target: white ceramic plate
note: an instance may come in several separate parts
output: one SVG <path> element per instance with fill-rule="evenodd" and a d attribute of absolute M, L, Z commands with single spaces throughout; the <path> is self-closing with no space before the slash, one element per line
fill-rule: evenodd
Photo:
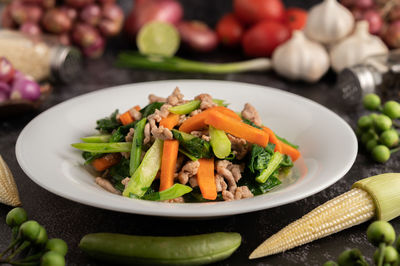
<path fill-rule="evenodd" d="M 16 153 L 19 164 L 27 175 L 40 186 L 55 194 L 77 202 L 101 208 L 130 213 L 160 216 L 188 218 L 201 218 L 231 215 L 266 209 L 296 201 L 321 191 L 343 177 L 353 164 L 357 153 L 357 140 L 351 128 L 341 118 L 321 105 L 302 97 L 276 89 L 243 83 L 218 81 L 182 80 L 172 80 L 125 85 L 98 91 L 83 95 L 64 102 L 44 112 L 30 122 L 21 133 L 16 144 Z M 173 204 L 141 200 L 131 199 L 109 193 L 95 184 L 93 176 L 84 166 L 81 152 L 72 148 L 69 144 L 79 142 L 81 137 L 95 134 L 95 120 L 107 116 L 116 109 L 123 111 L 137 104 L 143 106 L 147 104 L 147 96 L 151 93 L 162 96 L 168 96 L 175 87 L 178 86 L 188 100 L 201 93 L 207 93 L 231 103 L 229 107 L 235 110 L 241 110 L 246 102 L 252 103 L 260 113 L 264 124 L 275 130 L 278 134 L 299 145 L 302 156 L 295 164 L 295 178 L 287 178 L 283 184 L 273 191 L 253 198 L 229 202 Z"/>

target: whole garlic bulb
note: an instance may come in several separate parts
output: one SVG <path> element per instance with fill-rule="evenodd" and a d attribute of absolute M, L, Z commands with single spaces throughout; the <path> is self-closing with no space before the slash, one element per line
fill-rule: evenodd
<path fill-rule="evenodd" d="M 291 39 L 284 43 L 275 50 L 272 56 L 273 68 L 279 74 L 293 80 L 303 80 L 309 82 L 314 82 L 318 80 L 326 73 L 329 68 L 329 57 L 324 47 L 320 44 L 307 39 L 302 31 L 294 31 Z"/>
<path fill-rule="evenodd" d="M 339 43 L 332 47 L 330 51 L 330 57 L 332 66 L 335 71 L 339 72 L 345 68 L 361 63 L 367 58 L 373 55 L 384 54 L 388 54 L 388 49 L 384 43 L 382 42 L 380 38 L 369 33 L 369 26 L 367 21 L 361 21 L 356 24 L 356 28 L 353 34 Z"/>
<path fill-rule="evenodd" d="M 335 0 L 324 0 L 323 2 L 313 7 L 309 12 L 305 28 L 305 32 L 308 37 L 313 40 L 320 42 L 324 44 L 330 44 L 336 42 L 341 39 L 348 35 L 352 30 L 354 26 L 354 17 L 350 11 Z"/>

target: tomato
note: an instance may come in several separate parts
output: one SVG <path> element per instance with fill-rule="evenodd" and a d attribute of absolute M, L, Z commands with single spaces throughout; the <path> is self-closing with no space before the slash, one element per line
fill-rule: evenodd
<path fill-rule="evenodd" d="M 239 19 L 241 21 L 246 24 L 253 24 L 263 20 L 275 20 L 282 21 L 284 17 L 284 6 L 281 0 L 234 0 L 233 6 L 235 14 Z"/>
<path fill-rule="evenodd" d="M 245 54 L 249 56 L 256 57 L 266 57 L 271 56 L 276 47 L 290 38 L 290 31 L 288 27 L 281 23 L 274 21 L 263 21 L 253 26 L 247 31 L 245 33 L 243 37 L 242 44 Z"/>
<path fill-rule="evenodd" d="M 295 30 L 300 30 L 304 28 L 306 24 L 307 18 L 307 11 L 303 9 L 299 8 L 288 8 L 285 13 L 285 23 L 292 31 Z"/>
<path fill-rule="evenodd" d="M 232 47 L 238 45 L 241 41 L 244 30 L 243 26 L 241 24 L 237 18 L 232 13 L 228 13 L 221 18 L 217 24 L 216 29 L 217 34 L 220 40 L 220 41 L 223 45 Z"/>

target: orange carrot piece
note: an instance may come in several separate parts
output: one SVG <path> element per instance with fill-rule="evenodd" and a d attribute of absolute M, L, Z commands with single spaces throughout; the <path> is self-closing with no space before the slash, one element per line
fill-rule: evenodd
<path fill-rule="evenodd" d="M 162 191 L 167 189 L 171 187 L 174 183 L 174 176 L 177 159 L 179 146 L 179 142 L 176 140 L 165 140 L 163 146 L 163 150 L 161 166 L 160 185 L 160 186 L 159 190 Z"/>
<path fill-rule="evenodd" d="M 280 140 L 280 144 L 282 149 L 282 153 L 287 155 L 290 156 L 293 162 L 297 160 L 301 155 L 301 154 L 298 150 L 291 146 L 281 141 Z"/>
<path fill-rule="evenodd" d="M 277 152 L 283 153 L 282 148 L 281 141 L 277 138 L 272 130 L 267 127 L 263 126 L 262 128 L 269 136 L 269 141 L 274 144 L 275 144 L 275 148 L 274 151 L 279 151 Z"/>
<path fill-rule="evenodd" d="M 198 160 L 200 164 L 197 174 L 197 181 L 203 197 L 205 199 L 211 200 L 215 200 L 217 196 L 217 190 L 215 181 L 214 168 L 214 160 L 213 158 L 209 159 L 202 158 Z"/>
<path fill-rule="evenodd" d="M 94 160 L 93 159 L 92 165 L 95 169 L 97 171 L 103 171 L 116 164 L 120 161 L 121 157 L 120 153 L 111 153 L 101 157 Z"/>
<path fill-rule="evenodd" d="M 119 118 L 122 124 L 125 125 L 129 124 L 133 122 L 134 122 L 134 120 L 128 110 L 127 112 L 126 112 L 122 114 L 121 114 Z"/>
<path fill-rule="evenodd" d="M 205 120 L 207 116 L 208 113 L 212 111 L 217 111 L 226 115 L 238 121 L 241 121 L 241 119 L 239 115 L 238 115 L 233 111 L 225 107 L 221 106 L 216 106 L 218 107 L 213 107 L 206 110 L 196 115 L 191 117 L 182 123 L 182 124 L 179 129 L 179 130 L 184 132 L 189 133 L 195 130 L 199 130 L 205 127 L 206 127 Z"/>
<path fill-rule="evenodd" d="M 269 135 L 264 131 L 237 120 L 233 118 L 221 113 L 217 111 L 210 111 L 207 115 L 205 122 L 207 124 L 231 134 L 234 136 L 245 139 L 249 142 L 265 147 L 267 146 L 269 139 Z"/>
<path fill-rule="evenodd" d="M 160 125 L 164 127 L 165 128 L 170 129 L 170 130 L 178 124 L 179 120 L 179 114 L 175 114 L 171 113 L 165 118 L 162 118 L 161 122 L 160 120 Z"/>
<path fill-rule="evenodd" d="M 141 109 L 139 105 L 135 105 L 137 106 L 132 107 L 138 111 L 140 111 L 140 109 Z"/>

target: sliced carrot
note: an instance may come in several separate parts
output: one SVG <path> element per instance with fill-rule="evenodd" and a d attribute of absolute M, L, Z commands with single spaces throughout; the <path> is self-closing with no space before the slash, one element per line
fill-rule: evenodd
<path fill-rule="evenodd" d="M 120 153 L 111 153 L 99 158 L 93 160 L 92 165 L 95 169 L 97 171 L 103 171 L 116 164 L 120 161 L 121 157 Z"/>
<path fill-rule="evenodd" d="M 161 125 L 165 128 L 171 129 L 177 125 L 179 121 L 179 114 L 175 114 L 171 113 L 165 118 L 164 118 L 160 121 L 160 125 Z"/>
<path fill-rule="evenodd" d="M 283 153 L 282 148 L 281 142 L 280 141 L 276 136 L 272 130 L 267 127 L 263 126 L 262 128 L 269 136 L 269 141 L 274 144 L 275 144 L 275 150 L 273 151 L 279 151 L 277 152 Z"/>
<path fill-rule="evenodd" d="M 137 106 L 132 107 L 138 111 L 140 111 L 140 109 L 141 109 L 139 105 L 135 105 Z"/>
<path fill-rule="evenodd" d="M 179 147 L 179 142 L 176 140 L 165 140 L 163 146 L 163 150 L 161 166 L 160 185 L 159 191 L 160 190 L 161 191 L 165 190 L 169 188 L 173 185 L 174 181 L 174 176 L 177 159 Z"/>
<path fill-rule="evenodd" d="M 284 142 L 280 141 L 281 146 L 282 150 L 282 153 L 287 155 L 291 157 L 292 161 L 296 161 L 301 155 L 301 154 L 298 150 Z"/>
<path fill-rule="evenodd" d="M 197 181 L 201 192 L 204 199 L 213 200 L 215 200 L 217 196 L 217 190 L 215 181 L 214 168 L 214 162 L 213 158 L 209 159 L 202 158 L 198 160 L 200 164 L 197 174 Z"/>
<path fill-rule="evenodd" d="M 231 134 L 237 137 L 242 138 L 251 143 L 257 144 L 263 147 L 267 146 L 269 139 L 269 135 L 264 131 L 237 120 L 233 118 L 221 113 L 217 111 L 210 111 L 207 115 L 205 122 L 207 124 Z"/>
<path fill-rule="evenodd" d="M 212 111 L 217 111 L 226 115 L 238 121 L 241 121 L 241 119 L 239 115 L 238 115 L 233 111 L 225 107 L 221 106 L 216 106 L 218 107 L 213 107 L 206 110 L 196 115 L 191 117 L 182 123 L 182 124 L 179 129 L 179 130 L 184 132 L 189 133 L 195 130 L 199 130 L 205 127 L 206 127 L 205 120 L 207 116 L 208 113 Z"/>
<path fill-rule="evenodd" d="M 126 112 L 122 114 L 121 114 L 119 118 L 122 124 L 125 125 L 129 124 L 133 122 L 134 122 L 134 120 L 131 115 L 129 111 Z"/>

